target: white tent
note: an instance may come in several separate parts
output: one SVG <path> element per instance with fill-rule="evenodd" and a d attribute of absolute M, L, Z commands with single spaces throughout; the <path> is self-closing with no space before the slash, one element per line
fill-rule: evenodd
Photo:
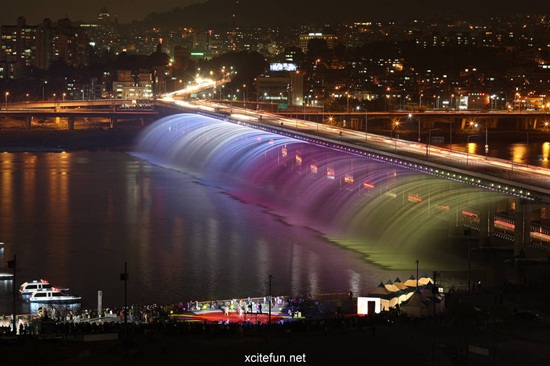
<path fill-rule="evenodd" d="M 410 288 L 416 288 L 418 284 L 415 277 L 412 274 L 404 283 L 404 285 Z"/>
<path fill-rule="evenodd" d="M 405 303 L 400 306 L 401 311 L 412 317 L 423 317 L 431 315 L 431 311 L 430 306 L 431 302 L 420 292 L 416 292 L 410 297 L 409 301 Z"/>
<path fill-rule="evenodd" d="M 401 290 L 395 285 L 393 283 L 390 278 L 388 280 L 385 285 L 385 288 L 389 290 L 387 291 L 393 292 L 397 292 Z"/>
<path fill-rule="evenodd" d="M 386 282 L 385 287 L 386 289 L 391 292 L 394 296 L 398 298 L 398 299 L 397 303 L 400 304 L 405 301 L 409 298 L 409 293 L 408 291 L 404 291 L 397 287 L 390 279 Z"/>
<path fill-rule="evenodd" d="M 403 283 L 402 282 L 398 276 L 393 282 L 393 286 L 394 285 L 398 288 L 403 291 L 408 291 L 408 287 Z"/>
<path fill-rule="evenodd" d="M 405 295 L 404 299 L 401 302 L 407 301 L 412 295 L 414 292 L 415 288 L 411 288 L 402 283 L 399 277 L 397 277 L 393 283 L 396 287 L 402 291 Z"/>
<path fill-rule="evenodd" d="M 432 283 L 433 285 L 434 281 L 426 274 L 422 274 L 424 275 L 420 278 L 419 277 L 418 284 L 420 286 L 418 287 L 427 285 L 428 283 Z"/>

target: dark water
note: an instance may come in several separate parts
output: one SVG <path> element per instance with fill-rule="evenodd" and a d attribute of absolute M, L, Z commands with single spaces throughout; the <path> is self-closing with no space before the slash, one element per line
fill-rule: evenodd
<path fill-rule="evenodd" d="M 523 164 L 550 168 L 550 137 L 546 138 L 546 141 L 540 141 L 543 140 L 539 136 L 538 141 L 530 141 L 528 144 L 526 141 L 518 142 L 510 136 L 506 136 L 502 137 L 497 135 L 494 139 L 490 141 L 488 155 L 489 157 L 502 159 L 517 164 Z M 472 141 L 468 144 L 453 144 L 453 150 L 465 152 L 467 151 L 471 154 L 475 154 L 485 156 L 485 146 L 484 141 Z M 519 136 L 525 138 L 525 134 L 518 134 Z"/>
<path fill-rule="evenodd" d="M 375 211 L 372 207 L 388 207 L 382 199 L 369 208 L 345 213 L 349 200 L 358 198 L 354 190 L 339 187 L 329 201 L 322 199 L 313 209 L 297 210 L 288 202 L 313 202 L 314 192 L 327 192 L 327 184 L 302 179 L 307 171 L 278 155 L 271 157 L 269 150 L 261 151 L 267 160 L 256 160 L 252 168 L 246 157 L 257 151 L 247 151 L 234 161 L 232 176 L 220 174 L 221 156 L 235 156 L 237 143 L 228 144 L 208 165 L 204 159 L 205 151 L 219 150 L 216 137 L 226 141 L 228 137 L 202 132 L 188 141 L 187 145 L 197 144 L 196 153 L 174 154 L 163 167 L 144 160 L 144 156 L 117 152 L 42 153 L 0 154 L 0 241 L 6 242 L 0 256 L 0 270 L 5 270 L 5 263 L 16 254 L 18 267 L 16 286 L 27 280 L 44 278 L 83 297 L 83 307 L 96 308 L 98 290 L 103 291 L 103 306 L 118 306 L 124 303 L 124 283 L 118 278 L 128 264 L 128 302 L 137 304 L 172 303 L 183 301 L 263 296 L 268 293 L 268 277 L 272 276 L 272 294 L 288 295 L 342 292 L 364 293 L 375 288 L 380 282 L 399 277 L 403 280 L 416 273 L 414 258 L 420 258 L 420 274 L 455 265 L 441 276 L 445 286 L 465 287 L 467 265 L 463 238 L 456 244 L 447 238 L 436 253 L 419 238 L 405 256 L 400 249 L 413 238 L 424 221 L 412 221 L 415 211 L 395 209 L 393 215 L 381 209 Z M 360 218 L 354 225 L 364 229 L 362 210 L 376 226 L 373 230 L 400 234 L 375 247 L 368 246 L 369 231 L 363 232 L 359 247 L 343 232 L 322 230 L 323 223 L 312 224 L 313 211 L 333 212 L 335 217 L 330 223 L 342 228 L 342 222 Z M 518 276 L 515 270 L 501 269 L 502 259 L 496 261 L 474 254 L 474 267 L 477 277 L 498 282 L 504 277 Z M 3 280 L 0 284 L 0 314 L 12 313 L 12 283 Z M 259 181 L 268 186 L 263 192 L 265 200 L 251 199 Z M 360 168 L 368 175 L 375 171 L 383 179 L 395 174 L 370 168 Z M 170 136 L 175 147 L 179 146 L 187 129 Z M 160 139 L 161 150 L 168 146 L 170 140 L 162 133 Z M 183 161 L 195 170 L 187 170 L 170 164 Z M 243 144 L 253 137 L 239 133 L 239 141 Z M 20 311 L 28 311 L 23 302 L 19 304 Z M 236 174 L 243 167 L 248 167 L 245 174 Z M 294 149 L 307 156 L 303 147 Z M 259 176 L 272 175 L 263 182 Z M 342 243 L 353 250 L 346 249 L 334 242 Z M 215 148 L 204 147 L 210 141 Z M 424 260 L 423 253 L 433 258 Z M 282 168 L 290 173 L 280 174 Z"/>

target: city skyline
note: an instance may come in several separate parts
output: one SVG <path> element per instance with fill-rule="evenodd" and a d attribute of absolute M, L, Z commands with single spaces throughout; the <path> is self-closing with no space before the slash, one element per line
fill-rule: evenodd
<path fill-rule="evenodd" d="M 36 24 L 47 18 L 55 20 L 67 17 L 72 20 L 92 21 L 96 19 L 100 9 L 106 7 L 113 18 L 117 18 L 120 23 L 129 23 L 135 20 L 142 20 L 152 13 L 165 13 L 174 8 L 184 8 L 197 3 L 209 9 L 233 8 L 236 18 L 244 23 L 258 17 L 268 15 L 270 19 L 284 23 L 291 13 L 294 18 L 302 18 L 305 22 L 315 20 L 325 22 L 347 20 L 386 20 L 416 17 L 449 16 L 470 17 L 520 13 L 526 14 L 533 13 L 544 14 L 550 12 L 550 3 L 541 3 L 534 0 L 526 0 L 519 4 L 510 0 L 499 1 L 491 0 L 480 3 L 473 0 L 465 0 L 459 3 L 445 3 L 434 0 L 415 0 L 411 1 L 397 0 L 391 3 L 375 3 L 371 1 L 358 4 L 352 0 L 343 0 L 335 10 L 333 3 L 327 0 L 305 0 L 295 3 L 288 0 L 280 0 L 276 4 L 265 1 L 237 0 L 159 0 L 154 3 L 142 0 L 121 0 L 114 3 L 84 3 L 67 0 L 52 0 L 45 2 L 38 0 L 23 0 L 5 4 L 0 15 L 0 24 L 14 24 L 19 16 L 25 17 L 28 24 Z M 272 10 L 277 10 L 275 17 Z M 228 7 L 230 2 L 235 3 Z"/>

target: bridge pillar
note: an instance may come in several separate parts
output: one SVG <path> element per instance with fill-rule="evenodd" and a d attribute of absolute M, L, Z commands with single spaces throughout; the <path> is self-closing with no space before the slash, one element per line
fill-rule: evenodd
<path fill-rule="evenodd" d="M 75 118 L 74 116 L 70 116 L 69 118 L 68 116 L 68 130 L 74 130 Z"/>
<path fill-rule="evenodd" d="M 515 229 L 514 236 L 515 234 L 514 243 L 514 257 L 523 257 L 525 254 L 525 250 L 526 246 L 530 243 L 531 223 L 530 215 L 531 213 L 531 205 L 528 201 L 518 198 L 515 201 Z"/>
<path fill-rule="evenodd" d="M 117 123 L 117 117 L 113 117 L 115 116 L 111 117 L 110 122 L 110 128 L 115 128 Z"/>
<path fill-rule="evenodd" d="M 479 243 L 480 247 L 490 247 L 492 244 L 492 240 L 494 232 L 494 223 L 495 209 L 494 204 L 490 203 L 483 204 L 479 208 L 479 236 L 480 240 Z"/>
<path fill-rule="evenodd" d="M 27 129 L 31 129 L 32 122 L 33 120 L 33 116 L 26 116 L 24 122 L 24 128 Z"/>

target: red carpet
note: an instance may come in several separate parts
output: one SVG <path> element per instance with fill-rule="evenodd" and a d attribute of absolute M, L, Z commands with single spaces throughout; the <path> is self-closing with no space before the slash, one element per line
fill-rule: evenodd
<path fill-rule="evenodd" d="M 239 317 L 237 312 L 232 311 L 227 315 L 220 311 L 213 311 L 211 312 L 206 312 L 197 314 L 193 313 L 176 314 L 172 314 L 170 318 L 184 321 L 205 322 L 203 321 L 212 322 L 218 322 L 227 320 L 231 323 L 247 322 L 258 323 L 268 323 L 270 317 L 265 313 L 259 314 L 255 313 L 249 314 L 251 313 L 244 314 Z M 271 322 L 276 322 L 282 319 L 289 318 L 286 316 L 271 314 Z"/>

